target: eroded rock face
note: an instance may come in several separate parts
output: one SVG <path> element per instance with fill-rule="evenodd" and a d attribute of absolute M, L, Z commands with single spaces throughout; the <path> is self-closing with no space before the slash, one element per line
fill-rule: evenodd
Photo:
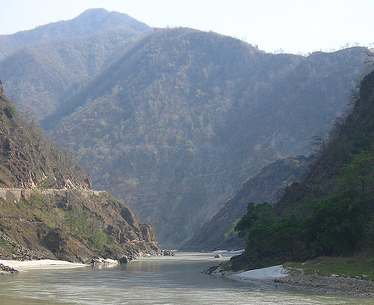
<path fill-rule="evenodd" d="M 146 224 L 140 224 L 140 228 L 144 239 L 148 242 L 152 242 L 152 243 L 156 242 L 156 237 L 154 232 L 151 226 L 152 225 Z"/>
<path fill-rule="evenodd" d="M 20 259 L 47 258 L 83 262 L 89 262 L 96 256 L 117 259 L 124 257 L 135 257 L 148 253 L 159 253 L 159 248 L 154 236 L 152 229 L 149 225 L 142 225 L 133 217 L 130 223 L 121 215 L 123 204 L 113 198 L 108 194 L 104 192 L 97 196 L 92 193 L 86 195 L 84 190 L 67 190 L 65 194 L 55 193 L 47 195 L 35 190 L 28 200 L 23 199 L 19 202 L 7 201 L 0 199 L 0 239 L 1 243 L 0 254 L 1 258 L 15 258 Z M 60 204 L 65 201 L 65 205 Z"/>

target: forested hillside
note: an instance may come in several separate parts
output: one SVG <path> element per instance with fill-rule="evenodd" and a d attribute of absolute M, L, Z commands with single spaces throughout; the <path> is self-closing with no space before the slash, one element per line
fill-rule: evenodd
<path fill-rule="evenodd" d="M 164 29 L 152 29 L 127 15 L 98 9 L 88 11 L 73 19 L 39 27 L 33 30 L 0 37 L 0 77 L 4 81 L 8 95 L 18 103 L 19 112 L 25 112 L 28 119 L 36 118 L 48 132 L 52 139 L 77 156 L 82 166 L 87 169 L 96 188 L 111 191 L 130 205 L 143 220 L 153 224 L 164 246 L 179 247 L 195 235 L 240 189 L 244 182 L 258 174 L 263 167 L 277 160 L 311 153 L 313 137 L 324 138 L 336 118 L 343 116 L 349 106 L 350 96 L 365 68 L 368 50 L 364 48 L 351 48 L 331 53 L 316 52 L 308 56 L 266 53 L 242 41 L 210 32 L 202 32 L 186 28 Z"/>
<path fill-rule="evenodd" d="M 362 263 L 374 250 L 374 141 L 374 71 L 363 79 L 359 93 L 354 99 L 354 108 L 352 112 L 343 123 L 337 123 L 327 144 L 322 144 L 317 161 L 313 164 L 309 173 L 301 183 L 297 183 L 288 188 L 280 201 L 273 207 L 267 204 L 261 204 L 249 206 L 247 214 L 239 223 L 237 228 L 242 236 L 246 238 L 246 258 L 250 267 L 282 263 L 286 261 L 302 261 L 320 256 L 347 256 L 362 255 L 358 260 Z M 365 270 L 365 274 L 372 274 L 371 270 Z M 360 272 L 359 268 L 355 268 L 356 272 Z"/>
<path fill-rule="evenodd" d="M 122 58 L 110 67 L 76 95 L 66 100 L 55 113 L 44 121 L 54 139 L 76 153 L 93 178 L 93 184 L 103 189 L 108 189 L 131 205 L 144 220 L 154 224 L 161 241 L 167 246 L 176 247 L 186 241 L 217 213 L 246 180 L 259 172 L 262 167 L 280 158 L 310 153 L 312 138 L 316 136 L 324 137 L 337 116 L 343 115 L 356 80 L 364 69 L 367 53 L 365 48 L 354 48 L 332 53 L 316 53 L 306 57 L 282 54 L 267 54 L 241 41 L 216 34 L 181 28 L 154 31 L 125 52 Z"/>

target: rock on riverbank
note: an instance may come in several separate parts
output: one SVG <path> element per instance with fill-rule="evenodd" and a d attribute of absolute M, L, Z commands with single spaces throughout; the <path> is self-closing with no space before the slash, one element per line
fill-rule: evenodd
<path fill-rule="evenodd" d="M 19 272 L 17 270 L 13 268 L 0 263 L 0 274 L 11 274 Z"/>

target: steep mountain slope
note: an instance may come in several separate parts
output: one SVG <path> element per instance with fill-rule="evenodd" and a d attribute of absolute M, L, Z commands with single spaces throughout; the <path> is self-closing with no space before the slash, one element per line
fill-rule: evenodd
<path fill-rule="evenodd" d="M 30 259 L 35 258 L 56 258 L 87 262 L 95 256 L 102 256 L 118 258 L 124 255 L 136 255 L 141 252 L 157 251 L 158 247 L 151 229 L 148 225 L 142 225 L 128 208 L 105 192 L 91 191 L 88 177 L 64 154 L 60 152 L 42 136 L 38 130 L 26 123 L 15 112 L 15 108 L 4 96 L 0 96 L 0 258 Z"/>
<path fill-rule="evenodd" d="M 1 145 L 0 156 L 0 187 L 11 188 L 73 188 L 88 189 L 90 185 L 87 175 L 82 172 L 67 155 L 60 152 L 53 145 L 43 138 L 40 131 L 31 124 L 25 123 L 16 113 L 15 107 L 3 95 L 0 99 L 0 111 L 1 117 L 0 124 L 0 141 Z"/>
<path fill-rule="evenodd" d="M 143 35 L 151 31 L 149 27 L 132 19 L 126 15 L 102 10 L 90 10 L 71 20 L 43 26 L 33 30 L 0 37 L 0 51 L 10 45 L 14 45 L 0 63 L 0 76 L 5 82 L 9 97 L 17 101 L 19 109 L 33 115 L 37 119 L 42 119 L 52 113 L 61 102 L 74 93 L 87 82 L 93 78 L 122 54 L 126 48 Z"/>
<path fill-rule="evenodd" d="M 273 203 L 277 201 L 280 197 L 284 188 L 292 183 L 300 180 L 307 170 L 310 160 L 304 157 L 290 158 L 278 160 L 266 166 L 255 176 L 246 181 L 234 197 L 227 201 L 221 210 L 208 222 L 198 231 L 195 233 L 194 237 L 183 246 L 184 249 L 197 250 L 238 249 L 243 249 L 245 243 L 243 239 L 239 238 L 234 229 L 239 220 L 245 215 L 248 204 L 255 202 L 266 202 Z"/>
<path fill-rule="evenodd" d="M 372 275 L 372 260 L 368 260 L 372 255 L 374 247 L 374 207 L 373 203 L 374 161 L 374 123 L 373 119 L 374 111 L 374 72 L 370 72 L 363 80 L 352 112 L 343 123 L 338 124 L 333 131 L 329 142 L 322 146 L 319 156 L 302 182 L 294 184 L 287 189 L 284 195 L 273 209 L 265 205 L 259 205 L 248 210 L 247 215 L 238 223 L 238 228 L 247 239 L 246 257 L 252 266 L 259 266 L 282 263 L 288 260 L 302 261 L 320 256 L 348 256 L 361 255 L 356 259 L 352 257 L 351 261 L 362 267 L 362 263 L 367 263 L 366 267 L 371 269 L 362 271 Z M 340 274 L 346 270 L 344 266 L 337 264 Z M 357 266 L 353 271 L 357 273 L 361 270 Z M 344 265 L 350 263 L 342 259 Z"/>
<path fill-rule="evenodd" d="M 186 241 L 207 221 L 213 216 L 242 184 L 269 163 L 283 157 L 309 154 L 311 137 L 325 135 L 336 117 L 345 111 L 355 81 L 363 71 L 368 50 L 361 48 L 352 48 L 329 54 L 316 53 L 306 57 L 284 54 L 278 55 L 268 54 L 238 40 L 215 34 L 181 28 L 154 31 L 126 51 L 123 57 L 101 74 L 84 89 L 63 103 L 54 115 L 44 121 L 45 125 L 52 129 L 52 135 L 64 146 L 77 153 L 83 165 L 90 171 L 95 185 L 111 191 L 127 201 L 144 220 L 155 225 L 160 240 L 167 246 L 176 246 Z"/>

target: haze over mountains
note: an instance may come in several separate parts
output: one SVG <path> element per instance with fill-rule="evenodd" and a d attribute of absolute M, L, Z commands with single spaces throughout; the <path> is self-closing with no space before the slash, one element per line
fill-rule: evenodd
<path fill-rule="evenodd" d="M 268 202 L 267 203 L 275 204 L 281 197 L 285 188 L 286 188 L 292 183 L 300 181 L 306 173 L 313 158 L 306 158 L 301 156 L 297 158 L 286 158 L 275 161 L 266 166 L 256 175 L 245 182 L 237 193 L 225 203 L 221 210 L 218 211 L 209 222 L 205 223 L 183 247 L 184 249 L 195 250 L 240 249 L 245 248 L 245 240 L 239 237 L 235 230 L 236 225 L 246 212 L 249 204 Z"/>
<path fill-rule="evenodd" d="M 150 31 L 149 27 L 142 23 L 137 21 L 126 15 L 114 12 L 108 12 L 102 9 L 93 9 L 85 12 L 71 21 L 63 21 L 39 27 L 33 30 L 21 32 L 11 35 L 0 36 L 0 61 L 1 76 L 6 84 L 8 95 L 13 99 L 17 101 L 21 109 L 32 113 L 35 118 L 39 120 L 54 112 L 57 106 L 100 72 L 121 55 L 124 50 L 139 36 Z"/>
<path fill-rule="evenodd" d="M 164 246 L 178 247 L 186 242 L 225 205 L 245 181 L 259 173 L 263 167 L 279 159 L 312 153 L 312 137 L 325 137 L 336 119 L 345 113 L 353 90 L 364 71 L 368 50 L 364 48 L 352 48 L 332 53 L 316 52 L 307 57 L 288 54 L 269 54 L 239 40 L 213 33 L 184 28 L 154 30 L 124 15 L 97 10 L 84 13 L 75 19 L 0 38 L 0 52 L 4 58 L 0 61 L 0 76 L 5 82 L 7 91 L 23 109 L 30 109 L 48 131 L 53 139 L 76 154 L 82 164 L 91 174 L 95 186 L 111 191 L 126 201 L 139 215 L 143 222 L 151 222 L 155 227 L 160 241 Z"/>

